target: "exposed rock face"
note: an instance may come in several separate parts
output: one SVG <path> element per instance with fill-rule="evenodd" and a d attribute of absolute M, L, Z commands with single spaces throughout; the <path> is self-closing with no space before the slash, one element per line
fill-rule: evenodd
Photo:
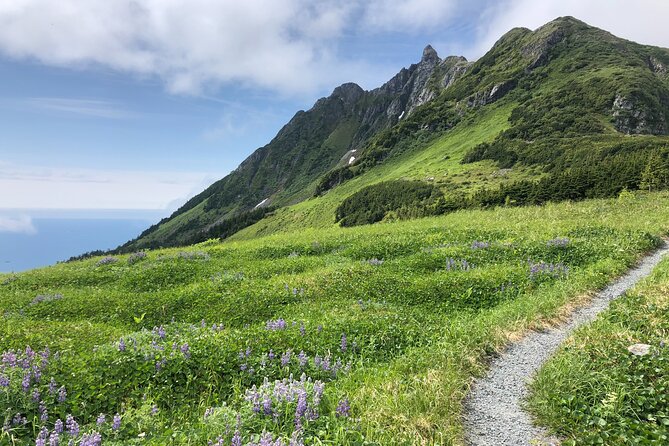
<path fill-rule="evenodd" d="M 410 115 L 416 108 L 434 99 L 443 88 L 448 88 L 451 84 L 465 73 L 470 65 L 464 57 L 451 56 L 442 61 L 432 46 L 428 45 L 423 51 L 422 57 L 420 62 L 402 70 L 382 86 L 366 93 L 366 103 L 370 105 L 361 110 L 361 129 L 365 129 L 354 138 L 353 148 L 359 147 L 374 133 L 380 129 L 394 124 Z"/>
<path fill-rule="evenodd" d="M 653 134 L 655 135 L 666 134 L 667 130 L 667 122 L 663 119 L 653 119 L 644 108 L 640 106 L 631 98 L 626 97 L 621 94 L 616 94 L 612 108 L 612 114 L 615 126 L 618 131 L 628 134 Z"/>
<path fill-rule="evenodd" d="M 649 62 L 649 68 L 657 75 L 661 77 L 665 77 L 667 74 L 667 67 L 660 61 L 655 57 L 650 55 L 649 59 L 648 64 Z"/>
<path fill-rule="evenodd" d="M 486 105 L 494 102 L 500 99 L 513 89 L 517 83 L 515 80 L 510 80 L 496 84 L 489 88 L 479 92 L 467 98 L 466 106 L 470 107 L 477 107 Z"/>

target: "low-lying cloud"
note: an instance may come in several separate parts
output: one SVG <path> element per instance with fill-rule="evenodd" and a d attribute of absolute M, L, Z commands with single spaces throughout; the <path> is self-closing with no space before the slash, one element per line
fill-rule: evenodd
<path fill-rule="evenodd" d="M 31 235 L 37 233 L 37 230 L 32 221 L 31 217 L 27 215 L 11 216 L 6 216 L 0 215 L 0 233 L 14 233 L 27 234 Z"/>
<path fill-rule="evenodd" d="M 12 191 L 12 194 L 0 194 L 0 209 L 167 209 L 175 199 L 188 196 L 200 191 L 214 180 L 211 174 L 200 172 L 135 171 L 68 168 L 58 168 L 35 166 L 19 166 L 0 162 L 0 190 Z M 19 227 L 19 222 L 26 228 L 28 221 L 23 219 L 6 219 L 6 227 Z"/>

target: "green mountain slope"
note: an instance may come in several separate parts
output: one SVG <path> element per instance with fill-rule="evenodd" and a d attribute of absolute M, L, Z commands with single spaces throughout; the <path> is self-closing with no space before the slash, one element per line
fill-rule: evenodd
<path fill-rule="evenodd" d="M 651 158 L 660 164 L 652 187 L 661 188 L 669 184 L 669 138 L 669 50 L 629 42 L 567 16 L 533 31 L 519 27 L 508 32 L 482 58 L 472 64 L 459 57 L 440 60 L 432 48 L 427 47 L 420 63 L 404 70 L 379 89 L 367 93 L 351 83 L 337 88 L 331 97 L 319 100 L 311 110 L 298 113 L 268 146 L 258 150 L 234 172 L 205 191 L 171 216 L 126 246 L 125 250 L 198 241 L 211 237 L 226 236 L 250 224 L 236 236 L 245 237 L 308 226 L 323 227 L 335 224 L 335 211 L 345 198 L 377 182 L 407 179 L 431 182 L 445 197 L 428 212 L 446 212 L 459 207 L 612 196 L 624 189 L 639 189 Z M 396 211 L 388 212 L 387 218 L 419 216 L 426 212 L 410 202 Z M 215 222 L 240 219 L 245 223 L 217 232 Z M 248 217 L 248 210 L 269 205 L 280 209 Z"/>

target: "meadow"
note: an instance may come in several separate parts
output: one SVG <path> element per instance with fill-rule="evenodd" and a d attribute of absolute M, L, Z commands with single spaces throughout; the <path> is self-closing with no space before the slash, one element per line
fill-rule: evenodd
<path fill-rule="evenodd" d="M 562 318 L 567 309 L 632 265 L 642 254 L 655 248 L 669 229 L 669 193 L 624 194 L 618 199 L 571 202 L 534 207 L 460 211 L 439 217 L 350 228 L 311 229 L 250 240 L 208 241 L 195 246 L 88 259 L 0 277 L 0 411 L 3 423 L 0 444 L 96 444 L 289 445 L 460 444 L 462 436 L 461 405 L 472 379 L 484 372 L 488 357 L 522 332 Z"/>

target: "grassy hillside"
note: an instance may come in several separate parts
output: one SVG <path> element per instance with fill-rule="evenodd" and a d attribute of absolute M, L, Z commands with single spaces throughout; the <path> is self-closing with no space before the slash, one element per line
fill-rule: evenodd
<path fill-rule="evenodd" d="M 194 247 L 80 261 L 18 274 L 0 276 L 0 350 L 4 351 L 0 371 L 0 410 L 5 420 L 0 443 L 35 444 L 35 438 L 54 436 L 61 419 L 67 425 L 59 438 L 83 443 L 83 435 L 101 434 L 107 444 L 190 444 L 259 442 L 262 435 L 294 444 L 457 444 L 461 438 L 460 405 L 472 377 L 482 372 L 486 357 L 516 333 L 560 315 L 563 307 L 627 268 L 640 254 L 653 248 L 669 229 L 669 193 L 536 207 L 456 212 L 449 216 L 352 228 L 309 229 L 247 241 L 209 242 Z"/>
<path fill-rule="evenodd" d="M 611 308 L 594 323 L 578 331 L 539 374 L 534 384 L 531 406 L 541 423 L 550 427 L 565 439 L 564 445 L 617 445 L 638 444 L 661 445 L 669 442 L 669 324 L 669 262 L 665 260 L 645 283 L 612 304 Z M 646 356 L 635 356 L 627 349 L 634 344 L 646 344 L 649 348 Z"/>

